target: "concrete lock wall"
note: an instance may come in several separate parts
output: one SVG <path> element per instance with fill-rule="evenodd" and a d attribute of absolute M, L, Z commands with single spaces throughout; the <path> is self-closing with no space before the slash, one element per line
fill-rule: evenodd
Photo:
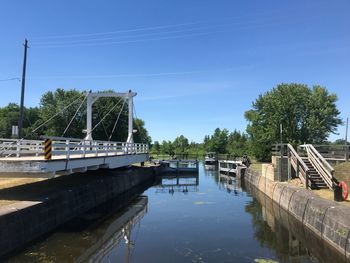
<path fill-rule="evenodd" d="M 56 227 L 81 214 L 137 186 L 153 180 L 155 171 L 151 168 L 135 168 L 130 170 L 117 171 L 115 176 L 109 176 L 105 177 L 102 175 L 96 180 L 87 184 L 82 181 L 81 186 L 65 189 L 46 198 L 42 201 L 22 201 L 2 207 L 0 211 L 0 258 L 12 251 L 23 246 L 30 241 L 52 230 Z"/>
<path fill-rule="evenodd" d="M 244 173 L 245 184 L 249 190 L 248 184 L 263 192 L 266 196 L 273 200 L 275 204 L 279 207 L 280 213 L 284 210 L 305 227 L 321 238 L 324 242 L 331 246 L 344 256 L 345 260 L 350 261 L 350 207 L 335 203 L 335 202 L 321 198 L 315 194 L 308 190 L 290 185 L 282 182 L 274 182 L 268 178 L 262 176 L 258 172 L 248 169 Z"/>

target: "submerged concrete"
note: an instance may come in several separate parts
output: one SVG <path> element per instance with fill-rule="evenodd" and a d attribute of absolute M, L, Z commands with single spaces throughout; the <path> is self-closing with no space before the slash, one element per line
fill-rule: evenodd
<path fill-rule="evenodd" d="M 23 246 L 34 239 L 52 230 L 75 217 L 90 210 L 123 193 L 143 184 L 153 182 L 155 173 L 153 167 L 133 167 L 129 169 L 113 170 L 106 170 L 95 172 L 65 176 L 32 184 L 20 186 L 12 188 L 0 190 L 0 199 L 9 200 L 18 200 L 14 203 L 0 208 L 0 258 L 13 251 Z"/>
<path fill-rule="evenodd" d="M 252 186 L 263 193 L 267 197 L 273 201 L 273 206 L 278 205 L 278 214 L 288 213 L 287 219 L 292 218 L 300 223 L 304 227 L 310 231 L 323 242 L 337 251 L 344 260 L 350 263 L 350 208 L 332 201 L 320 198 L 320 197 L 308 190 L 290 185 L 286 183 L 274 182 L 262 176 L 255 171 L 248 169 L 243 173 L 242 179 L 244 180 L 247 187 Z"/>

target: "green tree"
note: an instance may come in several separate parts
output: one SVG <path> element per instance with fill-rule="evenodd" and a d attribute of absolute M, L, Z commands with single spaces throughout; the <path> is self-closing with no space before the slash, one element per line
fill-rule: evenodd
<path fill-rule="evenodd" d="M 144 121 L 140 119 L 136 118 L 134 120 L 134 126 L 136 129 L 137 130 L 135 134 L 134 132 L 134 142 L 141 143 L 151 144 L 152 140 L 150 136 L 148 135 L 148 131 L 146 130 Z"/>
<path fill-rule="evenodd" d="M 43 135 L 72 137 L 77 138 L 82 138 L 87 135 L 82 132 L 86 127 L 86 103 L 85 99 L 86 93 L 75 90 L 68 90 L 58 89 L 54 92 L 50 91 L 42 95 L 39 107 L 29 108 L 24 108 L 24 121 L 23 126 L 24 138 L 31 139 L 37 138 Z M 127 102 L 120 98 L 99 98 L 93 105 L 93 127 L 97 126 L 93 131 L 93 138 L 97 140 L 105 140 L 120 141 L 126 141 L 128 133 L 128 111 Z M 7 138 L 11 138 L 12 125 L 18 125 L 19 113 L 19 105 L 11 103 L 5 107 L 0 108 L 0 137 Z M 134 119 L 134 126 L 137 131 L 134 135 L 134 142 L 150 143 L 151 139 L 145 127 L 144 121 L 140 119 Z M 114 92 L 110 90 L 101 92 Z M 118 120 L 116 127 L 115 125 L 117 118 Z M 69 128 L 65 131 L 69 124 Z"/>
<path fill-rule="evenodd" d="M 38 134 L 57 136 L 61 136 L 77 138 L 82 138 L 86 136 L 83 132 L 86 127 L 86 101 L 84 101 L 84 97 L 85 92 L 80 92 L 76 90 L 68 90 L 58 89 L 54 92 L 49 91 L 42 96 L 40 104 L 40 122 L 36 124 L 38 126 L 44 121 L 49 119 L 58 112 L 65 109 L 61 114 L 59 114 L 39 130 Z M 92 135 L 95 140 L 108 140 L 115 141 L 125 141 L 127 138 L 128 113 L 127 115 L 127 102 L 124 103 L 124 99 L 118 98 L 107 98 L 101 97 L 93 105 L 92 126 L 93 130 Z M 140 120 L 135 119 L 134 122 L 135 125 L 140 127 L 140 134 L 135 136 L 137 142 L 143 141 L 148 142 L 150 141 L 144 127 L 144 123 Z M 64 132 L 72 119 L 74 119 L 65 133 Z M 100 92 L 114 92 L 110 90 Z M 75 101 L 70 107 L 66 108 L 70 104 Z M 117 124 L 114 128 L 117 118 L 118 120 Z"/>
<path fill-rule="evenodd" d="M 12 134 L 12 125 L 18 125 L 19 119 L 19 107 L 16 103 L 11 103 L 6 106 L 0 109 L 0 138 L 11 138 Z M 24 108 L 23 135 L 24 138 L 33 138 L 36 136 L 32 132 L 32 127 L 35 122 L 39 119 L 39 109 L 36 107 L 32 108 Z"/>
<path fill-rule="evenodd" d="M 227 153 L 228 133 L 229 134 L 228 130 L 226 129 L 221 130 L 220 128 L 216 128 L 213 135 L 209 137 L 211 138 L 209 140 L 208 137 L 206 137 L 204 138 L 204 142 L 207 151 L 214 152 L 218 153 L 223 154 Z"/>
<path fill-rule="evenodd" d="M 82 132 L 85 127 L 86 123 L 86 105 L 83 105 L 76 117 L 71 124 L 69 128 L 65 134 L 63 134 L 65 130 L 78 108 L 82 100 L 75 102 L 71 107 L 66 108 L 62 113 L 58 115 L 46 124 L 40 128 L 37 132 L 38 135 L 61 136 L 77 138 L 81 138 L 84 136 Z M 40 118 L 35 124 L 36 127 L 38 127 L 53 116 L 62 110 L 74 101 L 78 100 L 83 94 L 76 90 L 68 90 L 58 89 L 54 92 L 50 91 L 44 94 L 41 99 L 40 104 Z"/>
<path fill-rule="evenodd" d="M 245 113 L 245 117 L 248 121 L 247 131 L 251 140 L 251 149 L 253 153 L 258 160 L 265 161 L 269 160 L 271 148 L 272 144 L 280 142 L 280 123 L 283 127 L 283 141 L 294 144 L 309 143 L 321 143 L 326 140 L 330 133 L 335 133 L 337 125 L 341 124 L 341 119 L 337 116 L 341 113 L 337 109 L 335 103 L 338 97 L 334 94 L 330 94 L 324 87 L 316 86 L 310 89 L 307 85 L 291 83 L 293 84 L 281 84 L 269 91 L 260 95 L 253 104 L 253 108 Z"/>
<path fill-rule="evenodd" d="M 175 154 L 173 146 L 171 141 L 167 141 L 163 140 L 161 146 L 160 145 L 160 150 L 162 154 L 167 154 L 171 156 L 173 156 Z"/>
<path fill-rule="evenodd" d="M 248 152 L 248 137 L 247 135 L 236 130 L 234 130 L 234 131 L 230 133 L 228 137 L 228 141 L 227 150 L 229 154 L 234 156 L 235 157 L 240 157 L 244 155 L 244 154 Z"/>
<path fill-rule="evenodd" d="M 152 153 L 159 154 L 161 149 L 159 148 L 161 147 L 158 141 L 155 141 L 152 146 L 151 151 Z"/>
<path fill-rule="evenodd" d="M 11 137 L 12 129 L 12 125 L 18 125 L 19 115 L 19 108 L 17 104 L 11 103 L 5 107 L 0 109 L 0 137 L 5 138 L 9 138 Z"/>
<path fill-rule="evenodd" d="M 175 153 L 186 153 L 188 151 L 189 145 L 188 139 L 185 136 L 181 135 L 177 137 L 176 137 L 173 143 L 172 143 Z"/>

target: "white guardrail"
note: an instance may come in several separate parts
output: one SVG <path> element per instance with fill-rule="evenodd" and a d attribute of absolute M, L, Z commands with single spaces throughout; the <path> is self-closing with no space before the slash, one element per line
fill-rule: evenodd
<path fill-rule="evenodd" d="M 148 153 L 148 144 L 135 143 L 117 142 L 110 141 L 88 140 L 72 138 L 52 137 L 43 137 L 43 139 L 52 139 L 52 157 L 58 156 L 62 158 L 67 158 L 67 159 L 80 157 L 84 158 L 88 157 L 107 156 L 130 154 L 135 154 Z M 44 156 L 44 140 L 6 139 L 0 139 L 0 157 L 5 157 Z"/>

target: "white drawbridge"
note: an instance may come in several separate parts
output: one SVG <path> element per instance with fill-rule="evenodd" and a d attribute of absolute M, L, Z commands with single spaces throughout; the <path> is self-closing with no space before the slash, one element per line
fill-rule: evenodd
<path fill-rule="evenodd" d="M 87 104 L 87 120 L 86 135 L 85 139 L 44 136 L 42 140 L 8 139 L 0 139 L 0 176 L 5 177 L 53 177 L 58 174 L 69 174 L 77 172 L 84 172 L 88 170 L 95 170 L 101 168 L 107 168 L 112 169 L 146 161 L 149 157 L 148 152 L 148 145 L 139 143 L 134 143 L 133 138 L 134 129 L 133 128 L 133 98 L 137 94 L 130 91 L 125 93 L 93 93 L 89 92 L 85 97 Z M 128 137 L 126 142 L 103 141 L 93 140 L 92 135 L 94 129 L 92 126 L 92 105 L 99 97 L 121 97 L 128 102 Z"/>

